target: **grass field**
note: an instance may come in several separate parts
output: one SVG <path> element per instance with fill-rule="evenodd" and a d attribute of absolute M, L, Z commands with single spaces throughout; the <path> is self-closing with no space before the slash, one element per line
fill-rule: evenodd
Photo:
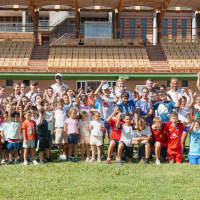
<path fill-rule="evenodd" d="M 25 167 L 21 162 L 19 165 L 5 166 L 0 166 L 1 171 L 0 184 L 0 199 L 96 199 L 168 199 L 199 199 L 200 189 L 200 180 L 199 176 L 200 166 L 197 165 L 193 166 L 189 164 L 187 159 L 183 164 L 172 164 L 164 163 L 159 166 L 155 166 L 155 160 L 151 160 L 149 165 L 146 166 L 142 163 L 138 163 L 136 157 L 133 163 L 126 163 L 122 166 L 120 166 L 114 161 L 109 165 L 105 165 L 105 160 L 101 163 L 91 163 L 79 162 L 77 163 L 59 162 L 55 160 L 51 164 L 35 166 L 31 164 Z M 53 157 L 57 160 L 57 151 L 53 151 Z"/>

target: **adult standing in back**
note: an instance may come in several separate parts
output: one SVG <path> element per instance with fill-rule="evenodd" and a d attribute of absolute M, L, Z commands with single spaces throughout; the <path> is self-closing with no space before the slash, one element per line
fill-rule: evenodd
<path fill-rule="evenodd" d="M 55 77 L 56 83 L 51 86 L 53 88 L 53 92 L 56 93 L 58 93 L 60 98 L 61 96 L 62 98 L 61 87 L 63 86 L 67 86 L 65 87 L 69 88 L 68 85 L 67 85 L 62 82 L 63 80 L 62 74 L 58 73 L 55 75 Z"/>

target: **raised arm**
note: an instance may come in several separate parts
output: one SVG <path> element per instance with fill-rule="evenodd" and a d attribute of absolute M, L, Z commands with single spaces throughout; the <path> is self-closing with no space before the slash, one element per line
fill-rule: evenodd
<path fill-rule="evenodd" d="M 69 99 L 69 103 L 68 107 L 69 109 L 72 105 L 72 99 L 70 94 L 68 92 L 67 94 Z"/>
<path fill-rule="evenodd" d="M 114 98 L 114 102 L 117 103 L 119 99 L 116 95 L 113 88 L 111 86 L 109 89 L 111 92 Z"/>
<path fill-rule="evenodd" d="M 153 111 L 152 100 L 154 96 L 152 95 L 150 95 L 149 100 L 149 104 L 148 105 L 149 109 L 152 109 Z"/>
<path fill-rule="evenodd" d="M 120 128 L 120 121 L 122 117 L 123 114 L 121 113 L 119 113 L 117 120 L 116 127 L 119 128 Z"/>
<path fill-rule="evenodd" d="M 54 119 L 54 111 L 52 111 L 51 114 L 52 114 L 50 120 L 49 118 L 49 123 L 52 123 Z"/>
<path fill-rule="evenodd" d="M 197 87 L 200 92 L 200 72 L 196 75 L 198 76 L 197 83 Z"/>
<path fill-rule="evenodd" d="M 92 101 L 91 107 L 93 107 L 94 106 L 96 102 L 94 98 L 93 99 L 92 95 L 88 95 L 88 97 L 90 97 Z"/>
<path fill-rule="evenodd" d="M 113 118 L 114 114 L 115 116 L 116 111 L 114 110 L 112 114 L 108 117 L 106 121 L 108 122 L 106 123 L 110 123 L 112 118 Z"/>
<path fill-rule="evenodd" d="M 43 114 L 39 113 L 39 117 L 37 121 L 37 125 L 40 126 L 42 123 L 42 115 Z"/>
<path fill-rule="evenodd" d="M 104 84 L 106 84 L 106 81 L 102 81 L 101 83 L 95 92 L 96 97 L 98 98 L 99 96 L 99 94 L 98 94 Z"/>
<path fill-rule="evenodd" d="M 189 133 L 191 134 L 193 130 L 195 123 L 195 121 L 193 121 L 190 127 L 190 129 Z"/>
<path fill-rule="evenodd" d="M 175 104 L 176 102 L 175 107 L 178 108 L 180 107 L 180 102 L 178 98 L 178 94 L 179 93 L 175 92 Z"/>
<path fill-rule="evenodd" d="M 189 107 L 192 108 L 194 107 L 194 100 L 193 91 L 189 89 L 188 91 L 190 98 L 190 102 Z"/>
<path fill-rule="evenodd" d="M 23 122 L 23 118 L 22 107 L 21 106 L 17 109 L 19 109 L 20 117 L 20 122 L 22 123 Z"/>
<path fill-rule="evenodd" d="M 11 105 L 9 103 L 8 110 L 8 120 L 10 123 L 11 119 Z"/>

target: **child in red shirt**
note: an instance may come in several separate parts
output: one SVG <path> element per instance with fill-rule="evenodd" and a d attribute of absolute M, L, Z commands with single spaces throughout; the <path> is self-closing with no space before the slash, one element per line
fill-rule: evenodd
<path fill-rule="evenodd" d="M 167 128 L 165 124 L 162 124 L 162 119 L 160 117 L 156 117 L 153 119 L 152 132 L 152 136 L 155 148 L 156 161 L 156 165 L 160 165 L 160 161 L 164 161 L 166 157 L 167 149 Z"/>
<path fill-rule="evenodd" d="M 169 163 L 174 163 L 175 160 L 178 163 L 182 163 L 183 161 L 182 157 L 182 153 L 181 138 L 184 127 L 184 125 L 183 123 L 179 123 L 178 117 L 178 113 L 176 111 L 172 111 L 170 114 L 170 121 L 166 122 L 165 124 L 167 128 L 168 135 L 167 148 L 167 156 Z"/>
<path fill-rule="evenodd" d="M 108 156 L 106 162 L 106 164 L 110 164 L 111 159 L 111 155 L 113 151 L 114 148 L 117 147 L 118 147 L 119 141 L 121 137 L 121 129 L 118 129 L 116 125 L 118 117 L 119 117 L 119 115 L 123 113 L 123 109 L 118 107 L 115 107 L 114 112 L 108 117 L 107 122 L 108 125 L 112 127 L 111 128 L 112 131 L 110 135 L 109 145 L 108 152 Z M 122 118 L 120 121 L 120 125 L 123 121 L 123 120 Z"/>
<path fill-rule="evenodd" d="M 22 127 L 23 131 L 23 136 L 24 142 L 23 140 L 24 154 L 24 165 L 28 165 L 27 158 L 28 150 L 30 147 L 30 151 L 33 161 L 32 161 L 34 165 L 37 165 L 38 163 L 35 159 L 35 148 L 36 130 L 36 125 L 35 121 L 31 120 L 31 111 L 27 110 L 29 111 L 25 111 L 24 116 L 26 119 L 23 123 Z"/>

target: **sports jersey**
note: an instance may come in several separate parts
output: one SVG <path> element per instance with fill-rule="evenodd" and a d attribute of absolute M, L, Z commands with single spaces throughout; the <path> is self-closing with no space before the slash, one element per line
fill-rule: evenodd
<path fill-rule="evenodd" d="M 23 122 L 22 129 L 25 129 L 26 131 L 26 139 L 29 140 L 35 140 L 36 136 L 36 132 L 35 131 L 36 125 L 35 121 L 31 120 L 30 121 L 26 120 Z"/>
<path fill-rule="evenodd" d="M 177 126 L 173 126 L 171 121 L 169 121 L 165 123 L 167 128 L 168 135 L 167 148 L 168 146 L 167 152 L 170 153 L 177 153 L 177 152 L 181 154 L 182 154 L 181 139 L 182 134 L 184 127 L 183 123 L 178 123 Z"/>
<path fill-rule="evenodd" d="M 196 131 L 193 130 L 191 133 L 190 135 L 189 133 L 190 142 L 189 151 L 188 155 L 192 155 L 199 156 L 200 154 L 200 130 Z"/>
<path fill-rule="evenodd" d="M 123 117 L 125 113 L 133 112 L 133 109 L 135 105 L 135 101 L 133 100 L 130 101 L 128 101 L 127 104 L 124 105 L 122 104 L 119 105 L 117 106 L 123 109 Z"/>
<path fill-rule="evenodd" d="M 167 127 L 164 123 L 162 126 L 162 129 L 160 130 L 155 130 L 151 129 L 152 131 L 152 135 L 154 143 L 155 141 L 159 141 L 160 142 L 162 146 L 167 147 Z"/>
<path fill-rule="evenodd" d="M 111 126 L 112 132 L 110 135 L 110 139 L 114 139 L 118 141 L 120 140 L 121 136 L 121 129 L 120 129 L 116 127 L 117 119 L 115 118 L 116 119 L 111 119 L 110 123 L 106 123 L 110 126 Z M 123 122 L 122 118 L 120 121 L 120 124 L 124 123 Z"/>

